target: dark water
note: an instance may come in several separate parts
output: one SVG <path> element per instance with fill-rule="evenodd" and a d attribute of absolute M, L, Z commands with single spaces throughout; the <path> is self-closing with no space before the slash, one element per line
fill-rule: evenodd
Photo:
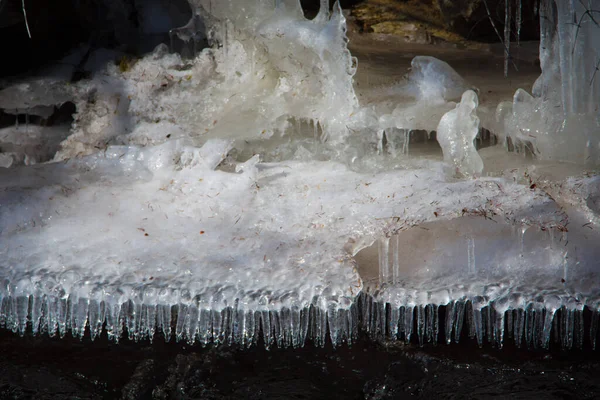
<path fill-rule="evenodd" d="M 20 337 L 2 330 L 0 334 L 0 399 L 109 399 L 116 398 L 139 399 L 392 399 L 415 398 L 444 399 L 589 399 L 600 398 L 600 357 L 598 352 L 580 350 L 547 352 L 534 352 L 517 349 L 509 344 L 502 350 L 487 348 L 479 349 L 471 340 L 457 344 L 419 347 L 415 345 L 394 344 L 388 345 L 361 340 L 350 348 L 316 348 L 310 344 L 300 349 L 277 349 L 265 350 L 260 346 L 246 351 L 222 346 L 205 348 L 155 340 L 154 344 L 123 341 L 117 345 L 103 338 L 94 341 L 69 338 L 61 339 Z"/>

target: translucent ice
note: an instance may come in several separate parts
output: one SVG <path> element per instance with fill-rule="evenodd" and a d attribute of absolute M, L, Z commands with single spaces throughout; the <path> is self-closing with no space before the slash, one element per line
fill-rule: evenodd
<path fill-rule="evenodd" d="M 498 115 L 500 125 L 504 128 L 503 134 L 531 148 L 540 158 L 590 164 L 600 164 L 600 79 L 598 79 L 598 69 L 600 57 L 600 28 L 593 2 L 543 0 L 540 5 L 540 23 L 541 29 L 540 58 L 542 73 L 534 85 L 532 91 L 534 97 L 525 101 L 526 112 L 520 111 L 525 95 L 515 95 L 512 112 L 507 117 Z"/>
<path fill-rule="evenodd" d="M 389 134 L 395 129 L 408 130 L 418 130 L 435 131 L 438 123 L 443 115 L 454 107 L 453 101 L 459 100 L 463 92 L 469 88 L 468 83 L 447 63 L 432 56 L 415 56 L 411 62 L 411 68 L 404 81 L 387 88 L 375 90 L 371 96 L 378 98 L 390 96 L 393 100 L 397 102 L 392 112 L 381 115 L 378 122 L 379 126 Z"/>
<path fill-rule="evenodd" d="M 443 116 L 439 123 L 437 130 L 437 139 L 442 149 L 444 156 L 444 160 L 451 165 L 454 174 L 461 176 L 480 176 L 483 170 L 483 162 L 476 149 L 474 143 L 475 138 L 479 132 L 480 121 L 476 114 L 478 103 L 478 97 L 474 91 L 468 90 L 462 96 L 461 102 L 457 105 L 455 109 L 448 112 Z"/>
<path fill-rule="evenodd" d="M 448 101 L 460 98 L 463 92 L 469 88 L 464 79 L 447 63 L 434 57 L 428 56 L 416 56 L 411 63 L 411 70 L 408 76 L 409 83 L 416 91 L 419 99 L 437 102 L 444 100 Z"/>

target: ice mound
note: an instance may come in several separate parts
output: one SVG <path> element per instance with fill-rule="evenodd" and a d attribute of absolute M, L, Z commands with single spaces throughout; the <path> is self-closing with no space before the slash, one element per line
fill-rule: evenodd
<path fill-rule="evenodd" d="M 474 145 L 474 141 L 479 133 L 480 122 L 476 112 L 478 104 L 478 98 L 474 91 L 468 90 L 462 96 L 461 102 L 457 105 L 455 109 L 448 112 L 442 117 L 438 125 L 436 138 L 442 149 L 444 156 L 444 160 L 453 167 L 452 175 L 467 176 L 480 176 L 483 170 L 483 162 Z"/>
<path fill-rule="evenodd" d="M 403 81 L 389 87 L 376 89 L 367 94 L 373 103 L 384 99 L 395 102 L 391 112 L 380 112 L 378 125 L 388 133 L 395 129 L 435 131 L 439 121 L 444 114 L 454 108 L 454 101 L 460 100 L 464 91 L 472 89 L 466 81 L 447 63 L 434 57 L 428 56 L 415 56 L 411 62 L 411 68 Z"/>
<path fill-rule="evenodd" d="M 543 207 L 550 199 L 526 187 L 493 180 L 447 183 L 440 165 L 433 170 L 393 171 L 373 175 L 358 174 L 335 162 L 309 163 L 293 162 L 262 164 L 256 156 L 236 167 L 237 173 L 214 170 L 231 148 L 231 141 L 210 141 L 198 149 L 176 140 L 154 147 L 111 147 L 95 155 L 62 163 L 22 168 L 2 175 L 1 249 L 2 259 L 2 326 L 22 332 L 29 322 L 35 331 L 64 334 L 68 329 L 80 335 L 88 323 L 93 337 L 99 333 L 104 322 L 110 335 L 120 335 L 125 325 L 136 339 L 151 336 L 157 326 L 168 332 L 171 306 L 178 305 L 177 335 L 200 342 L 233 340 L 248 344 L 255 343 L 260 325 L 267 345 L 302 345 L 308 333 L 308 307 L 326 311 L 330 335 L 335 344 L 355 336 L 357 320 L 351 305 L 363 286 L 351 256 L 384 232 L 392 234 L 427 221 L 452 218 L 469 210 L 516 215 L 524 207 Z M 290 318 L 279 335 L 265 324 L 288 313 Z M 312 338 L 320 344 L 325 340 L 325 325 L 317 325 Z M 507 204 L 509 199 L 517 199 L 500 211 L 494 204 Z M 559 223 L 553 213 L 546 224 Z"/>
<path fill-rule="evenodd" d="M 450 101 L 459 99 L 464 91 L 470 88 L 465 81 L 450 65 L 443 61 L 430 56 L 416 56 L 411 63 L 411 70 L 408 76 L 408 90 L 414 92 L 416 97 L 422 100 L 428 100 L 436 102 L 443 100 Z"/>

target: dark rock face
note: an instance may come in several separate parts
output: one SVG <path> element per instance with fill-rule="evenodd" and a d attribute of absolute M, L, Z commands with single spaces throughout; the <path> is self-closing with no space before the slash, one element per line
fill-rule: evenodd
<path fill-rule="evenodd" d="M 3 51 L 3 60 L 11 60 L 0 64 L 0 76 L 18 74 L 42 65 L 50 61 L 59 60 L 72 49 L 83 43 L 88 43 L 93 47 L 117 48 L 130 53 L 141 53 L 149 51 L 162 42 L 168 42 L 168 33 L 169 29 L 186 24 L 192 14 L 187 0 L 53 0 L 50 7 L 49 2 L 42 0 L 29 0 L 25 1 L 27 20 L 31 36 L 29 37 L 22 8 L 22 0 L 0 0 L 0 47 Z"/>
<path fill-rule="evenodd" d="M 377 32 L 384 24 L 414 22 L 426 24 L 426 28 L 433 34 L 447 40 L 453 41 L 451 34 L 460 35 L 463 39 L 486 42 L 497 42 L 501 39 L 494 28 L 493 24 L 503 38 L 505 19 L 505 0 L 366 0 L 354 7 L 353 14 L 366 32 L 372 30 Z M 520 32 L 521 40 L 539 40 L 539 17 L 538 10 L 539 0 L 534 1 L 522 1 L 521 16 L 522 22 Z M 516 1 L 508 0 L 510 5 L 511 25 L 511 40 L 516 41 L 517 34 L 516 15 Z M 444 29 L 449 32 L 444 34 L 440 29 Z"/>
<path fill-rule="evenodd" d="M 529 352 L 512 349 L 478 348 L 475 343 L 418 347 L 398 344 L 384 346 L 362 341 L 335 349 L 308 346 L 297 349 L 274 349 L 267 351 L 260 347 L 244 350 L 222 346 L 204 348 L 164 342 L 164 338 L 156 338 L 154 344 L 123 341 L 117 345 L 101 337 L 94 342 L 70 338 L 59 339 L 19 337 L 0 329 L 0 398 L 27 399 L 173 399 L 394 399 L 400 398 L 451 399 L 512 398 L 526 399 L 553 398 L 597 398 L 600 388 L 597 375 L 600 365 L 594 352 Z"/>
<path fill-rule="evenodd" d="M 22 5 L 20 0 L 0 0 L 0 46 L 3 60 L 11 61 L 0 63 L 0 75 L 16 74 L 45 63 L 49 59 L 58 58 L 80 41 L 87 41 L 89 34 L 79 19 L 79 13 L 74 11 L 72 0 L 55 0 L 50 7 L 47 2 L 36 0 L 30 0 L 26 2 L 27 19 L 32 38 L 29 38 L 22 11 Z"/>
<path fill-rule="evenodd" d="M 485 41 L 500 41 L 490 21 L 491 18 L 499 31 L 503 35 L 505 20 L 505 0 L 437 0 L 436 1 L 448 28 L 470 40 Z M 539 39 L 539 1 L 521 1 L 522 6 L 521 11 L 522 24 L 520 34 L 522 40 L 534 40 Z M 512 0 L 509 0 L 512 23 L 512 40 L 516 40 L 516 1 Z"/>
<path fill-rule="evenodd" d="M 81 43 L 88 43 L 93 47 L 117 48 L 130 53 L 143 53 L 149 51 L 161 42 L 168 43 L 168 30 L 186 24 L 192 14 L 187 0 L 54 0 L 51 7 L 45 0 L 26 0 L 25 5 L 27 20 L 26 26 L 21 0 L 0 0 L 0 46 L 3 50 L 3 58 L 11 61 L 0 64 L 0 76 L 17 74 L 60 58 Z M 387 24 L 401 21 L 409 24 L 417 22 L 426 24 L 425 30 L 433 30 L 432 35 L 440 37 L 444 40 L 457 41 L 449 34 L 457 34 L 469 40 L 489 42 L 500 41 L 489 20 L 493 20 L 499 32 L 503 33 L 505 6 L 505 0 L 341 0 L 342 7 L 364 10 L 353 14 L 366 31 L 379 24 L 381 33 L 402 33 L 405 29 L 390 28 Z M 539 35 L 538 0 L 523 2 L 521 40 L 537 39 Z M 300 0 L 308 15 L 316 14 L 320 6 L 320 0 Z M 513 36 L 516 41 L 515 8 L 516 1 L 511 0 L 513 19 Z"/>

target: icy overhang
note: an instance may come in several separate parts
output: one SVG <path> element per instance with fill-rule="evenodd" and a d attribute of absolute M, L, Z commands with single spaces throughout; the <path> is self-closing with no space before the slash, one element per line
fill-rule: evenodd
<path fill-rule="evenodd" d="M 349 309 L 364 285 L 352 255 L 382 235 L 390 235 L 433 220 L 447 220 L 473 213 L 528 225 L 560 226 L 564 215 L 546 194 L 499 179 L 447 182 L 440 163 L 428 168 L 365 174 L 351 171 L 335 162 L 310 163 L 290 162 L 261 164 L 257 156 L 237 166 L 235 173 L 215 169 L 230 149 L 230 141 L 210 141 L 201 148 L 192 148 L 177 140 L 154 147 L 109 147 L 106 151 L 79 160 L 7 170 L 2 173 L 0 271 L 4 281 L 0 290 L 3 314 L 12 316 L 2 325 L 23 332 L 29 320 L 35 332 L 65 333 L 69 329 L 80 335 L 88 322 L 93 336 L 99 333 L 104 322 L 109 333 L 118 335 L 126 325 L 135 337 L 151 336 L 156 326 L 169 330 L 171 305 L 193 308 L 195 318 L 179 314 L 180 334 L 193 341 L 200 338 L 200 310 L 222 317 L 223 310 L 235 310 L 243 315 L 289 312 L 299 318 L 311 306 L 325 313 L 347 312 L 339 322 L 329 319 L 330 331 L 339 332 L 341 324 L 351 327 Z M 307 330 L 296 335 L 293 344 L 302 344 Z M 203 340 L 213 340 L 215 321 Z M 244 333 L 253 338 L 255 331 Z"/>

